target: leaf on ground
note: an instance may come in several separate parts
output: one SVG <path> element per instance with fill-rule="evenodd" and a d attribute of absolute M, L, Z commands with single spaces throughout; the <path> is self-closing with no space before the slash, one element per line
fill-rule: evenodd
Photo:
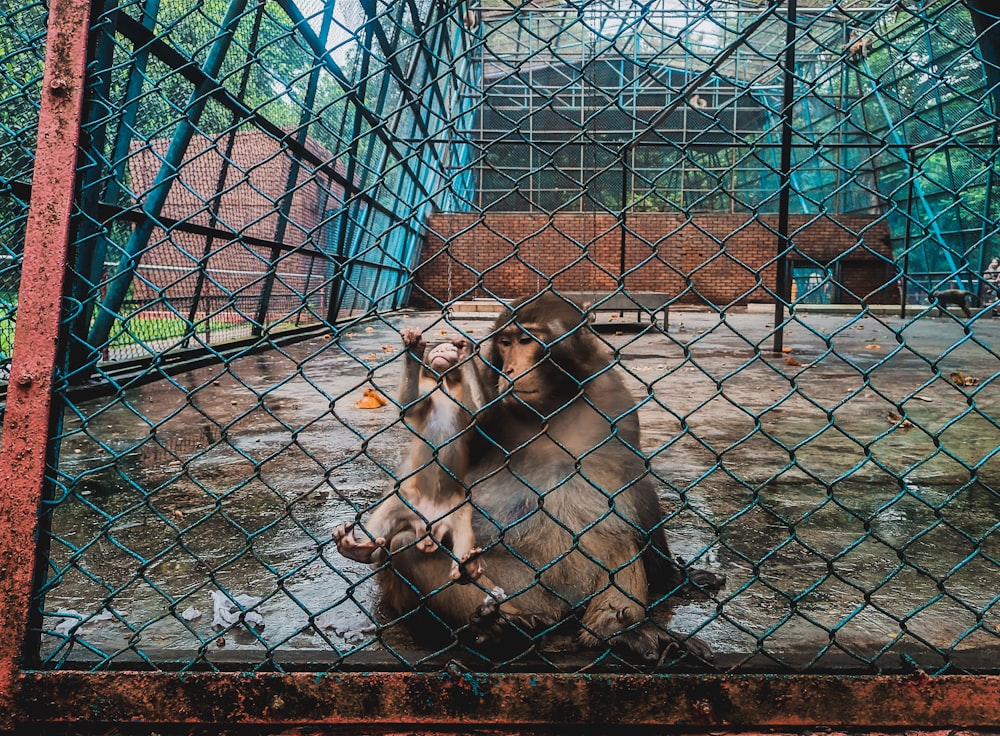
<path fill-rule="evenodd" d="M 904 432 L 910 429 L 914 426 L 911 421 L 893 412 L 888 412 L 885 417 L 893 424 L 898 424 L 898 428 Z"/>
<path fill-rule="evenodd" d="M 949 375 L 950 380 L 956 385 L 960 387 L 972 387 L 978 385 L 980 379 L 974 376 L 965 374 L 960 371 L 954 371 Z"/>
<path fill-rule="evenodd" d="M 373 389 L 365 389 L 362 397 L 355 404 L 356 408 L 365 409 L 372 409 L 384 407 L 388 402 L 382 395 Z"/>

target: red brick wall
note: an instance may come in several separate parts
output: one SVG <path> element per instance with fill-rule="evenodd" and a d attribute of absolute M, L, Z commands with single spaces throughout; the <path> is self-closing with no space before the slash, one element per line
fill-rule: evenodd
<path fill-rule="evenodd" d="M 604 214 L 567 214 L 563 215 L 519 214 L 434 213 L 428 220 L 422 255 L 415 273 L 414 305 L 423 306 L 460 299 L 490 296 L 514 298 L 537 293 L 550 281 L 557 289 L 572 290 L 613 290 L 619 269 L 622 231 L 615 216 Z M 769 215 L 748 219 L 746 215 L 704 213 L 688 219 L 670 214 L 636 213 L 627 218 L 625 288 L 636 291 L 667 291 L 685 302 L 723 304 L 771 301 L 764 286 L 774 289 L 777 216 Z M 890 275 L 884 259 L 889 257 L 886 224 L 868 216 L 796 216 L 791 217 L 792 260 L 808 256 L 823 264 L 834 261 L 840 264 L 843 301 L 855 302 L 861 296 L 874 303 L 891 302 L 895 297 L 891 290 L 880 290 Z"/>
<path fill-rule="evenodd" d="M 231 233 L 232 239 L 216 238 L 210 242 L 203 234 L 155 228 L 142 260 L 130 296 L 135 305 L 150 304 L 152 310 L 163 310 L 163 301 L 170 301 L 181 314 L 186 314 L 198 283 L 199 258 L 211 275 L 200 285 L 200 314 L 213 313 L 237 305 L 243 312 L 242 317 L 254 316 L 264 285 L 271 243 L 277 238 L 282 202 L 293 157 L 277 139 L 258 131 L 240 131 L 231 142 L 224 136 L 217 140 L 195 138 L 190 144 L 162 210 L 162 216 Z M 273 283 L 268 319 L 281 319 L 300 303 L 302 294 L 316 289 L 323 277 L 326 263 L 313 262 L 322 236 L 317 226 L 324 214 L 320 207 L 333 208 L 343 197 L 343 187 L 314 172 L 311 163 L 302 162 L 280 245 L 285 246 L 277 270 L 282 276 Z M 150 191 L 170 141 L 162 138 L 136 148 L 129 161 L 131 186 L 138 199 Z M 218 222 L 212 220 L 212 205 L 223 170 L 226 174 L 218 204 Z M 308 140 L 305 145 L 325 161 L 333 160 L 315 141 Z M 231 143 L 231 166 L 225 166 L 224 153 Z M 246 237 L 261 239 L 263 244 L 247 243 Z"/>

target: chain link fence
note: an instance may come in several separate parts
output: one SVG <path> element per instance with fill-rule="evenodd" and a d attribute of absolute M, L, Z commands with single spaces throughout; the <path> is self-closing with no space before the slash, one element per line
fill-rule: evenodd
<path fill-rule="evenodd" d="M 36 669 L 269 670 L 540 670 L 807 672 L 993 672 L 1000 636 L 997 599 L 1000 442 L 997 197 L 998 18 L 981 3 L 935 0 L 881 4 L 812 2 L 506 3 L 224 1 L 95 5 L 72 228 L 72 253 L 42 520 L 43 569 L 34 592 L 27 650 Z M 46 35 L 46 6 L 0 1 L 0 379 L 9 371 Z M 441 460 L 458 429 L 412 469 L 414 426 L 396 392 L 410 358 L 399 333 L 411 328 L 432 343 L 458 335 L 488 386 L 471 481 Z M 453 551 L 426 552 L 393 528 L 386 555 L 345 557 L 333 539 L 348 524 L 359 543 L 388 497 L 429 525 L 470 507 L 486 575 L 471 582 L 436 573 Z M 552 409 L 518 400 L 488 359 L 514 319 L 541 350 L 531 365 L 561 371 L 542 391 L 575 394 Z M 552 335 L 502 310 L 544 292 L 576 310 L 577 322 Z M 405 495 L 406 480 L 430 468 L 463 486 L 454 507 L 432 513 Z M 584 519 L 559 516 L 567 488 L 605 508 Z M 563 453 L 550 476 L 525 462 L 543 442 Z M 541 531 L 560 541 L 551 557 L 537 560 L 530 539 Z M 630 401 L 613 411 L 602 381 L 614 374 Z M 623 598 L 616 627 L 593 623 L 602 604 Z M 594 413 L 574 434 L 555 428 L 569 412 Z M 632 513 L 638 497 L 660 505 L 651 524 Z M 506 482 L 524 507 L 485 494 Z M 952 305 L 935 301 L 941 290 L 962 291 Z M 648 545 L 663 533 L 671 558 Z M 499 628 L 502 647 L 482 646 Z M 503 597 L 530 609 L 509 613 Z"/>

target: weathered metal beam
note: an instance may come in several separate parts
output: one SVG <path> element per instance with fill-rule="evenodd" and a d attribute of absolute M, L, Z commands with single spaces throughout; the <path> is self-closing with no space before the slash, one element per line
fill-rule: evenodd
<path fill-rule="evenodd" d="M 38 545 L 37 530 L 44 478 L 52 407 L 52 391 L 57 355 L 67 262 L 81 120 L 91 3 L 87 0 L 52 0 L 49 11 L 46 51 L 32 191 L 25 236 L 15 334 L 0 456 L 0 584 L 0 731 L 9 708 L 13 680 L 21 666 Z"/>
<path fill-rule="evenodd" d="M 475 674 L 467 672 L 338 674 L 149 673 L 145 672 L 97 673 L 63 672 L 25 673 L 17 679 L 14 693 L 15 723 L 167 723 L 180 724 L 362 726 L 369 732 L 398 728 L 501 728 L 516 731 L 532 726 L 578 733 L 581 726 L 614 724 L 616 728 L 664 726 L 703 731 L 707 728 L 795 728 L 827 726 L 841 728 L 974 728 L 1000 724 L 1000 676 L 941 676 L 699 675 Z"/>

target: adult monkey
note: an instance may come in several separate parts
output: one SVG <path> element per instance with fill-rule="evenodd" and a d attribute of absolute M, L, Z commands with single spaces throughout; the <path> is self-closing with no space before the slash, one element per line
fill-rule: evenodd
<path fill-rule="evenodd" d="M 580 308 L 555 294 L 545 293 L 504 311 L 495 323 L 492 341 L 485 350 L 485 388 L 495 399 L 477 419 L 479 435 L 474 446 L 468 480 L 475 509 L 473 521 L 477 542 L 484 548 L 484 564 L 506 597 L 499 610 L 476 584 L 441 586 L 452 559 L 444 553 L 425 554 L 414 548 L 412 534 L 404 531 L 389 541 L 391 564 L 379 572 L 383 606 L 400 617 L 422 605 L 454 628 L 474 621 L 482 639 L 492 641 L 509 631 L 535 629 L 580 613 L 579 643 L 586 646 L 612 645 L 651 663 L 679 647 L 679 640 L 647 619 L 650 583 L 668 591 L 680 585 L 686 576 L 670 555 L 661 526 L 662 516 L 657 496 L 648 480 L 635 405 L 608 352 L 590 329 Z M 706 571 L 688 570 L 687 578 L 703 588 L 717 589 L 722 581 Z M 695 639 L 684 645 L 700 657 L 711 656 L 706 647 Z"/>

